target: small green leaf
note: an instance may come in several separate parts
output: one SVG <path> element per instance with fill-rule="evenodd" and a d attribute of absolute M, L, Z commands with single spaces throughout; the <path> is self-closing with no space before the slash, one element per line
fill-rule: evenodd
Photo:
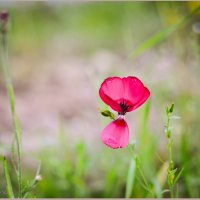
<path fill-rule="evenodd" d="M 174 108 L 174 104 L 173 102 L 169 110 L 170 113 L 173 113 Z"/>
<path fill-rule="evenodd" d="M 115 119 L 115 115 L 110 111 L 108 110 L 107 110 L 100 111 L 101 114 L 106 117 L 109 117 L 114 120 Z"/>
<path fill-rule="evenodd" d="M 174 184 L 177 182 L 181 175 L 184 169 L 184 166 L 180 171 L 176 177 L 174 181 Z"/>
<path fill-rule="evenodd" d="M 11 182 L 8 168 L 8 164 L 6 159 L 7 158 L 3 157 L 3 162 L 4 170 L 6 181 L 6 186 L 8 198 L 14 198 L 14 195 Z"/>
<path fill-rule="evenodd" d="M 175 174 L 177 170 L 177 168 L 174 169 L 169 171 L 170 176 L 171 175 L 175 175 Z M 171 166 L 173 163 L 170 163 Z"/>

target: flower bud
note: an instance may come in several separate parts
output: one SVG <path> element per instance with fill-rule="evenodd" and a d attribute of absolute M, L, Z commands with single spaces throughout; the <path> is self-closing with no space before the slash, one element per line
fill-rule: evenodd
<path fill-rule="evenodd" d="M 111 111 L 107 110 L 104 110 L 100 111 L 101 114 L 106 117 L 110 117 L 111 119 L 115 119 L 115 116 Z"/>
<path fill-rule="evenodd" d="M 8 21 L 8 16 L 9 18 L 8 12 L 4 10 L 5 11 L 1 11 L 0 16 L 0 20 L 3 21 Z"/>
<path fill-rule="evenodd" d="M 169 110 L 170 113 L 173 113 L 174 108 L 174 104 L 173 102 Z"/>
<path fill-rule="evenodd" d="M 36 181 L 41 181 L 42 180 L 42 176 L 41 175 L 37 175 L 35 178 Z"/>
<path fill-rule="evenodd" d="M 167 129 L 169 130 L 165 130 L 166 136 L 168 139 L 171 138 L 171 132 L 172 134 L 171 130 Z"/>
<path fill-rule="evenodd" d="M 174 163 L 171 159 L 169 167 L 171 170 L 174 168 Z"/>
<path fill-rule="evenodd" d="M 8 29 L 8 25 L 9 15 L 7 11 L 5 10 L 3 11 L 1 11 L 0 14 L 0 29 L 1 33 L 6 33 Z"/>

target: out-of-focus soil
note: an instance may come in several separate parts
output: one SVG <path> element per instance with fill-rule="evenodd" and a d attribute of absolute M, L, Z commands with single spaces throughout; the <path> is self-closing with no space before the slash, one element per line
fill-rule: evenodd
<path fill-rule="evenodd" d="M 98 109 L 101 106 L 98 94 L 98 90 L 101 83 L 106 77 L 115 75 L 126 76 L 131 75 L 138 76 L 151 91 L 151 95 L 152 103 L 149 122 L 152 133 L 159 134 L 164 130 L 163 116 L 165 104 L 159 100 L 159 90 L 166 87 L 169 95 L 175 96 L 182 91 L 187 90 L 191 93 L 195 92 L 198 81 L 194 76 L 191 80 L 189 75 L 192 71 L 176 60 L 174 55 L 168 51 L 157 53 L 149 51 L 135 61 L 129 60 L 124 61 L 122 57 L 109 50 L 103 49 L 99 49 L 88 55 L 84 55 L 71 51 L 67 44 L 65 44 L 61 38 L 59 43 L 57 39 L 49 43 L 37 53 L 32 55 L 27 52 L 19 55 L 12 55 L 11 64 L 12 73 L 15 90 L 16 110 L 21 122 L 23 133 L 23 144 L 26 152 L 35 151 L 40 149 L 46 146 L 56 144 L 59 137 L 59 128 L 61 123 L 64 128 L 66 137 L 66 145 L 72 145 L 76 142 L 83 139 L 91 149 L 98 149 L 103 146 L 100 139 L 100 135 L 101 131 L 106 124 L 100 115 Z M 9 106 L 4 83 L 1 75 L 0 108 L 0 142 L 6 144 L 11 144 L 12 140 L 12 127 Z M 131 130 L 131 139 L 136 139 L 139 125 L 140 109 L 127 115 L 127 119 Z M 184 84 L 185 80 L 190 84 Z M 171 96 L 165 100 L 171 100 Z"/>

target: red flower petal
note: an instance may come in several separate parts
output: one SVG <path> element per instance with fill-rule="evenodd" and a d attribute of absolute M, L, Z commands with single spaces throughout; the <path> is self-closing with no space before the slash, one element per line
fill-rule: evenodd
<path fill-rule="evenodd" d="M 139 99 L 141 100 L 137 102 L 139 103 L 137 103 L 133 106 L 132 110 L 134 110 L 138 108 L 140 106 L 148 99 L 150 95 L 150 91 L 145 87 L 144 88 L 144 92 L 141 99 Z"/>
<path fill-rule="evenodd" d="M 129 141 L 129 131 L 128 126 L 125 120 L 120 118 L 116 120 L 111 122 L 108 126 L 106 126 L 102 132 L 101 138 L 102 138 L 103 143 L 110 147 L 114 149 L 119 148 L 123 148 L 127 146 Z"/>
<path fill-rule="evenodd" d="M 113 109 L 118 112 L 120 113 L 122 110 L 121 106 L 120 108 L 120 103 L 124 102 L 129 106 L 126 112 L 129 112 L 136 109 L 146 101 L 150 95 L 149 91 L 138 78 L 129 76 L 129 77 L 122 78 L 118 77 L 111 77 L 106 79 L 101 85 L 99 92 L 99 94 L 102 100 Z"/>
<path fill-rule="evenodd" d="M 99 90 L 99 94 L 102 100 L 114 110 L 119 111 L 120 111 L 120 107 L 118 102 L 115 101 L 122 98 L 123 85 L 121 79 L 122 78 L 116 77 L 111 77 L 106 79 L 105 79 L 101 86 Z"/>

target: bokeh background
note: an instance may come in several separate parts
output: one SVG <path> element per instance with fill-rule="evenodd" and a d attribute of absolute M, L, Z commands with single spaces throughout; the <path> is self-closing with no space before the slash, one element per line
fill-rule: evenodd
<path fill-rule="evenodd" d="M 127 149 L 112 150 L 102 144 L 100 137 L 102 129 L 111 121 L 100 115 L 99 109 L 107 108 L 101 101 L 98 94 L 98 90 L 104 79 L 110 76 L 138 76 L 151 91 L 150 109 L 146 120 L 146 105 L 126 116 L 131 131 L 130 140 L 136 142 L 136 147 L 146 177 L 151 183 L 156 177 L 163 164 L 158 158 L 167 159 L 167 143 L 164 130 L 166 121 L 165 107 L 174 101 L 176 119 L 172 120 L 173 134 L 173 149 L 175 164 L 179 169 L 184 166 L 184 170 L 179 182 L 179 197 L 200 197 L 200 142 L 199 138 L 200 118 L 200 12 L 192 13 L 194 9 L 200 6 L 200 2 L 91 2 L 67 1 L 23 2 L 0 1 L 0 10 L 6 9 L 10 12 L 9 51 L 9 62 L 15 91 L 16 109 L 22 126 L 23 156 L 23 176 L 24 180 L 33 178 L 40 159 L 42 180 L 33 191 L 29 197 L 124 197 L 127 174 L 131 155 Z M 13 138 L 12 123 L 2 69 L 0 75 L 0 154 L 9 157 Z M 0 165 L 0 197 L 5 197 L 5 185 L 3 167 Z M 139 183 L 135 181 L 132 197 L 146 197 Z M 10 168 L 11 178 L 15 186 L 16 180 L 14 170 Z"/>

